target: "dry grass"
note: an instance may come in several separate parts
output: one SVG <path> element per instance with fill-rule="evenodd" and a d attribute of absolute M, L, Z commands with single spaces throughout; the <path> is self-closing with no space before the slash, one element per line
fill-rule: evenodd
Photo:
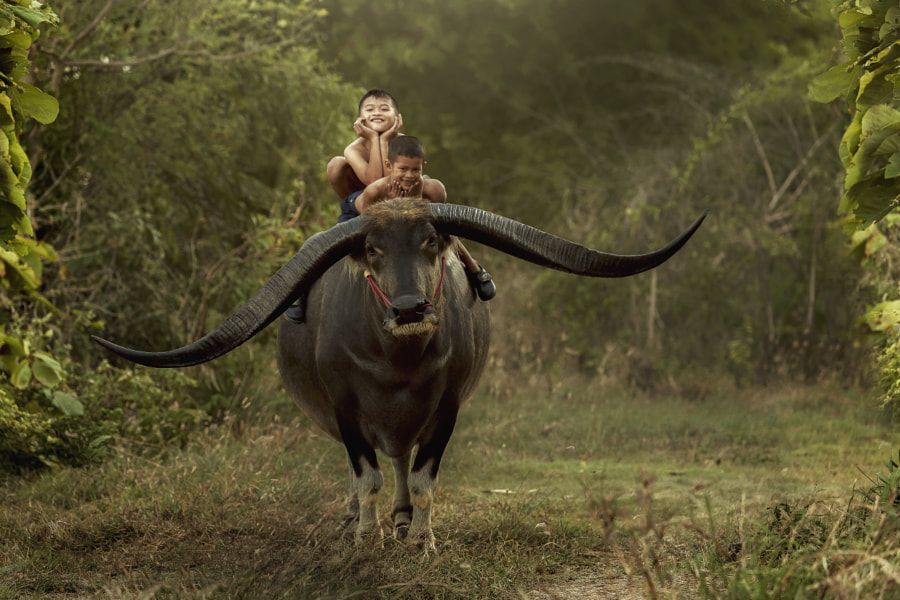
<path fill-rule="evenodd" d="M 510 598 L 691 597 L 724 595 L 733 581 L 765 582 L 764 572 L 780 573 L 778 560 L 747 554 L 778 503 L 796 507 L 802 523 L 813 520 L 811 507 L 835 512 L 822 522 L 837 523 L 846 512 L 853 484 L 868 484 L 857 469 L 873 474 L 891 454 L 892 433 L 878 424 L 879 417 L 856 392 L 827 387 L 743 391 L 727 390 L 721 395 L 640 397 L 594 382 L 540 374 L 535 381 L 494 378 L 464 411 L 444 464 L 434 520 L 440 555 L 426 557 L 387 538 L 383 548 L 358 548 L 343 535 L 345 461 L 340 446 L 315 432 L 304 419 L 263 414 L 237 436 L 231 426 L 208 432 L 190 448 L 161 463 L 122 453 L 99 468 L 53 472 L 31 480 L 8 480 L 0 490 L 0 598 Z M 871 571 L 883 562 L 882 579 L 899 567 L 895 553 L 871 551 Z M 381 502 L 387 510 L 391 486 L 387 485 Z M 841 573 L 826 570 L 818 584 Z M 832 551 L 850 552 L 833 540 Z"/>

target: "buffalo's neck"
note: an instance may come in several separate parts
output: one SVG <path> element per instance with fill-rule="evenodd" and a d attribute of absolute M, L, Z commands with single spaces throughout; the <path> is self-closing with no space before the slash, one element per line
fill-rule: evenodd
<path fill-rule="evenodd" d="M 432 361 L 441 360 L 446 354 L 446 346 L 444 338 L 440 334 L 439 328 L 435 328 L 430 333 L 421 335 L 414 335 L 396 336 L 386 331 L 381 331 L 379 337 L 382 355 L 396 368 L 414 371 L 419 369 Z"/>

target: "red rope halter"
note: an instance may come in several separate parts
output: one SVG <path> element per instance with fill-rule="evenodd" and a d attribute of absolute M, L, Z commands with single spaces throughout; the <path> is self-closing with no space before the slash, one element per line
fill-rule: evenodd
<path fill-rule="evenodd" d="M 381 288 L 380 288 L 368 268 L 364 273 L 364 274 L 373 292 L 380 302 L 386 307 L 393 307 L 393 306 L 390 300 Z M 436 302 L 441 292 L 444 279 L 445 264 L 443 256 L 441 259 L 441 275 L 440 280 L 431 303 L 427 303 L 423 306 L 426 307 L 433 306 L 433 303 Z"/>

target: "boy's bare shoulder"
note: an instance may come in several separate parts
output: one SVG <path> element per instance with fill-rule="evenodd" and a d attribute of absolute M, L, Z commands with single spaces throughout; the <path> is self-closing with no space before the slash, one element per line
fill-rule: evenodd
<path fill-rule="evenodd" d="M 447 195 L 445 186 L 439 180 L 431 178 L 423 178 L 423 190 L 422 194 L 424 199 L 434 203 L 441 203 L 446 202 Z"/>
<path fill-rule="evenodd" d="M 351 156 L 362 158 L 367 161 L 370 154 L 370 150 L 369 146 L 364 138 L 358 137 L 346 147 L 344 151 L 345 157 L 349 158 Z"/>

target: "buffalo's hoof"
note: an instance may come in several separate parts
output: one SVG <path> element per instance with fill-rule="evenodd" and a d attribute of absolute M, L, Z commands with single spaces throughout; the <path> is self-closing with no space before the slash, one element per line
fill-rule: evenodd
<path fill-rule="evenodd" d="M 409 530 L 409 523 L 401 523 L 394 526 L 393 538 L 399 541 L 403 541 L 407 539 Z"/>
<path fill-rule="evenodd" d="M 355 538 L 355 544 L 358 549 L 384 549 L 384 534 L 381 528 L 379 526 L 378 528 L 364 532 L 357 531 Z"/>
<path fill-rule="evenodd" d="M 433 554 L 437 556 L 436 540 L 430 528 L 424 531 L 420 530 L 409 533 L 405 539 L 407 546 L 421 552 L 426 556 Z"/>

